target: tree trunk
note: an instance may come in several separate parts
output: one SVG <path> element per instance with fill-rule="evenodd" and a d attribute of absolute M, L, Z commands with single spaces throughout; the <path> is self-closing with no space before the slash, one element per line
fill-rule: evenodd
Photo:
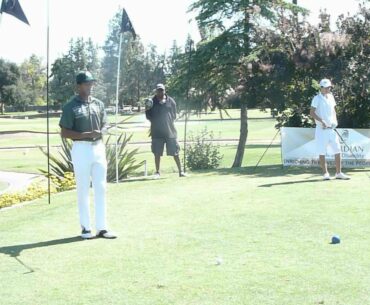
<path fill-rule="evenodd" d="M 243 159 L 244 155 L 245 146 L 247 141 L 248 131 L 248 125 L 247 104 L 247 100 L 245 92 L 241 95 L 242 99 L 240 119 L 240 130 L 239 141 L 237 150 L 233 165 L 232 166 L 233 168 L 242 166 Z M 249 38 L 251 28 L 250 19 L 250 12 L 249 14 L 250 5 L 253 5 L 254 2 L 249 0 L 244 0 L 244 30 L 243 32 L 244 56 L 248 56 L 250 52 L 250 36 Z M 243 91 L 247 90 L 245 83 Z"/>
<path fill-rule="evenodd" d="M 233 168 L 237 167 L 241 167 L 244 155 L 245 147 L 247 141 L 248 131 L 248 119 L 247 106 L 245 102 L 243 102 L 241 106 L 240 125 L 240 134 L 238 146 L 236 155 L 232 166 Z"/>
<path fill-rule="evenodd" d="M 137 85 L 137 102 L 139 105 L 140 101 L 140 97 L 141 95 L 140 86 L 141 86 L 140 79 L 141 81 L 140 76 L 138 72 L 137 77 L 138 78 Z"/>

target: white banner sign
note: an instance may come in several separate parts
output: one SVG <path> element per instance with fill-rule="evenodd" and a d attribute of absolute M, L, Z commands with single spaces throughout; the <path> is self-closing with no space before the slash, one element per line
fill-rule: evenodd
<path fill-rule="evenodd" d="M 299 128 L 283 127 L 281 130 L 282 145 L 281 143 L 283 166 L 319 166 L 319 157 L 315 137 L 315 128 Z M 342 139 L 340 138 L 342 158 L 342 167 L 370 167 L 370 129 L 342 129 L 338 128 L 337 130 Z M 327 154 L 326 158 L 329 165 L 334 165 L 334 155 Z"/>

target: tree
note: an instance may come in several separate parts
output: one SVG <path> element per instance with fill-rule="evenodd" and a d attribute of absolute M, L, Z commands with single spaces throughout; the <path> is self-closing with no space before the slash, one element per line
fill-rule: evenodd
<path fill-rule="evenodd" d="M 298 27 L 293 27 L 293 19 L 286 19 L 279 26 L 280 33 L 284 32 L 287 35 L 271 34 L 267 40 L 271 42 L 271 37 L 279 35 L 278 44 L 272 44 L 267 56 L 271 58 L 280 45 L 281 52 L 286 59 L 285 67 L 289 67 L 287 79 L 282 80 L 273 77 L 270 89 L 278 86 L 283 89 L 283 102 L 279 104 L 275 103 L 277 113 L 281 113 L 278 119 L 280 126 L 292 126 L 296 127 L 307 126 L 312 126 L 313 122 L 308 117 L 310 106 L 309 102 L 319 89 L 318 80 L 324 77 L 332 79 L 334 83 L 334 94 L 338 103 L 337 108 L 339 127 L 356 128 L 366 128 L 370 126 L 369 85 L 370 68 L 369 32 L 370 28 L 369 15 L 369 9 L 364 4 L 356 15 L 347 17 L 340 16 L 337 22 L 338 30 L 333 32 L 330 28 L 330 16 L 325 12 L 320 13 L 321 21 L 318 28 L 301 22 Z"/>
<path fill-rule="evenodd" d="M 130 33 L 124 33 L 122 43 L 121 66 L 120 72 L 119 95 L 119 104 L 132 105 L 137 105 L 140 100 L 150 94 L 156 83 L 160 82 L 164 82 L 165 78 L 164 70 L 165 62 L 165 56 L 157 53 L 155 46 L 150 45 L 146 50 L 137 35 L 135 41 Z M 102 70 L 103 80 L 106 87 L 106 99 L 112 104 L 115 102 L 117 77 L 118 55 L 120 36 L 121 18 L 122 10 L 119 10 L 111 20 L 109 26 L 109 33 L 103 47 L 105 54 L 102 63 Z"/>
<path fill-rule="evenodd" d="M 351 128 L 370 128 L 370 94 L 369 90 L 370 86 L 370 9 L 369 5 L 364 3 L 359 6 L 359 10 L 357 14 L 351 17 L 340 16 L 337 22 L 339 29 L 339 33 L 340 37 L 348 39 L 348 42 L 338 58 L 341 69 L 334 74 L 337 81 L 336 90 L 340 102 L 338 106 L 339 118 L 339 123 L 343 126 Z"/>
<path fill-rule="evenodd" d="M 20 70 L 21 76 L 18 85 L 19 91 L 24 91 L 24 98 L 22 99 L 24 106 L 31 105 L 41 105 L 45 104 L 46 86 L 46 68 L 43 66 L 41 58 L 35 55 L 31 55 L 29 59 L 25 60 L 20 66 Z"/>
<path fill-rule="evenodd" d="M 89 38 L 86 42 L 83 38 L 78 38 L 75 40 L 71 40 L 68 52 L 54 62 L 51 69 L 51 75 L 52 79 L 50 85 L 51 97 L 55 105 L 59 106 L 66 102 L 74 93 L 75 83 L 75 75 L 82 70 L 89 70 L 98 80 L 100 77 L 100 65 L 97 54 L 98 49 Z M 94 95 L 99 98 L 102 98 L 103 91 L 98 82 Z"/>
<path fill-rule="evenodd" d="M 212 29 L 202 27 L 202 41 L 195 47 L 190 37 L 188 37 L 184 50 L 179 51 L 169 59 L 175 67 L 175 72 L 168 76 L 168 81 L 169 89 L 175 97 L 180 109 L 197 113 L 203 111 L 219 109 L 222 117 L 222 110 L 225 109 L 227 100 L 227 93 L 235 82 L 235 70 L 231 64 L 227 66 L 226 61 L 232 62 L 232 52 L 219 56 L 214 54 L 214 49 L 217 49 L 217 45 L 223 45 L 228 43 L 224 36 L 216 39 L 220 32 L 214 28 Z M 225 59 L 225 65 L 219 65 L 215 57 L 219 57 L 220 61 Z M 212 45 L 207 44 L 212 40 Z"/>
<path fill-rule="evenodd" d="M 219 35 L 204 42 L 197 50 L 198 55 L 203 57 L 205 63 L 198 69 L 203 69 L 208 74 L 212 74 L 212 80 L 222 80 L 222 84 L 221 82 L 214 83 L 222 89 L 232 86 L 231 87 L 238 89 L 241 101 L 240 134 L 237 152 L 234 160 L 233 167 L 240 167 L 242 163 L 246 143 L 248 134 L 248 119 L 247 114 L 248 104 L 252 103 L 258 98 L 257 91 L 258 83 L 251 72 L 253 68 L 253 63 L 259 50 L 259 46 L 255 42 L 262 24 L 272 27 L 276 24 L 278 10 L 286 10 L 290 11 L 298 8 L 294 5 L 283 1 L 253 0 L 198 0 L 191 7 L 191 11 L 197 11 L 198 14 L 196 18 L 201 28 L 215 28 L 221 31 Z"/>
<path fill-rule="evenodd" d="M 18 66 L 14 63 L 9 62 L 4 60 L 0 58 L 0 111 L 3 115 L 5 105 L 10 105 L 15 103 L 16 99 L 16 87 L 18 79 L 20 74 Z"/>
<path fill-rule="evenodd" d="M 178 75 L 181 71 L 181 61 L 183 53 L 182 47 L 178 46 L 176 39 L 171 46 L 170 52 L 166 59 L 166 74 L 169 76 L 174 76 Z M 190 38 L 189 36 L 188 41 Z"/>
<path fill-rule="evenodd" d="M 108 103 L 114 103 L 115 99 L 116 90 L 117 74 L 118 58 L 119 44 L 120 39 L 119 39 L 121 27 L 121 18 L 122 10 L 119 10 L 115 15 L 109 22 L 109 32 L 104 45 L 102 48 L 105 54 L 102 60 L 102 80 L 106 89 L 106 94 L 105 98 Z"/>
<path fill-rule="evenodd" d="M 53 64 L 51 70 L 51 75 L 52 79 L 50 82 L 50 93 L 51 99 L 55 105 L 59 106 L 66 102 L 74 93 L 73 89 L 75 85 L 75 71 L 74 64 L 67 54 L 60 58 L 56 59 Z"/>
<path fill-rule="evenodd" d="M 186 55 L 182 48 L 178 47 L 175 41 L 173 46 L 170 50 L 170 52 L 166 59 L 165 71 L 166 75 L 166 89 L 175 98 L 178 112 L 188 109 L 194 110 L 196 108 L 192 105 L 190 108 L 187 102 L 191 102 L 186 100 L 187 94 L 189 90 L 189 59 Z"/>
<path fill-rule="evenodd" d="M 145 52 L 144 45 L 137 39 L 133 42 L 130 36 L 128 39 L 123 41 L 123 48 L 121 64 L 121 73 L 119 89 L 119 100 L 121 104 L 128 105 L 137 105 L 141 99 L 150 95 L 156 83 L 163 82 L 165 78 L 164 73 L 164 55 L 159 55 L 156 50 L 155 46 L 149 46 L 149 50 Z"/>

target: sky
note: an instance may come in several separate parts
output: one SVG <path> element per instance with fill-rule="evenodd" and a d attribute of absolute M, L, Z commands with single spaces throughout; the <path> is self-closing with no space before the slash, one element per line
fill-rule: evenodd
<path fill-rule="evenodd" d="M 117 11 L 124 7 L 127 11 L 135 29 L 145 46 L 152 44 L 157 46 L 157 50 L 162 53 L 171 48 L 174 40 L 182 47 L 189 33 L 194 41 L 199 41 L 199 35 L 195 20 L 195 15 L 187 12 L 190 5 L 195 0 L 63 0 L 49 0 L 50 40 L 50 59 L 51 63 L 59 56 L 67 52 L 69 42 L 72 38 L 81 37 L 87 38 L 91 37 L 96 44 L 103 45 L 108 32 L 108 24 Z M 26 25 L 8 14 L 3 14 L 0 26 L 0 58 L 19 63 L 34 54 L 46 58 L 47 0 L 19 0 L 31 26 Z M 359 0 L 298 0 L 298 4 L 310 10 L 311 14 L 309 21 L 318 24 L 318 14 L 320 9 L 326 9 L 332 16 L 332 23 L 339 14 L 357 11 Z"/>

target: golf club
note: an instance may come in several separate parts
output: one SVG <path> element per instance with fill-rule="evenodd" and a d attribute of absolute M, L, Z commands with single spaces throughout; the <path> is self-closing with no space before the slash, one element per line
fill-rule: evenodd
<path fill-rule="evenodd" d="M 360 162 L 355 155 L 349 145 L 345 142 L 343 138 L 339 133 L 336 128 L 332 128 L 339 137 L 342 142 L 350 152 L 352 156 L 353 156 L 356 161 L 356 162 L 360 163 Z M 369 173 L 365 172 L 368 178 L 370 179 L 370 177 Z"/>
<path fill-rule="evenodd" d="M 268 150 L 272 145 L 275 139 L 280 132 L 280 127 L 271 141 L 269 145 L 264 152 L 258 161 L 254 168 L 253 172 L 255 172 L 255 171 L 257 168 L 259 164 Z"/>

